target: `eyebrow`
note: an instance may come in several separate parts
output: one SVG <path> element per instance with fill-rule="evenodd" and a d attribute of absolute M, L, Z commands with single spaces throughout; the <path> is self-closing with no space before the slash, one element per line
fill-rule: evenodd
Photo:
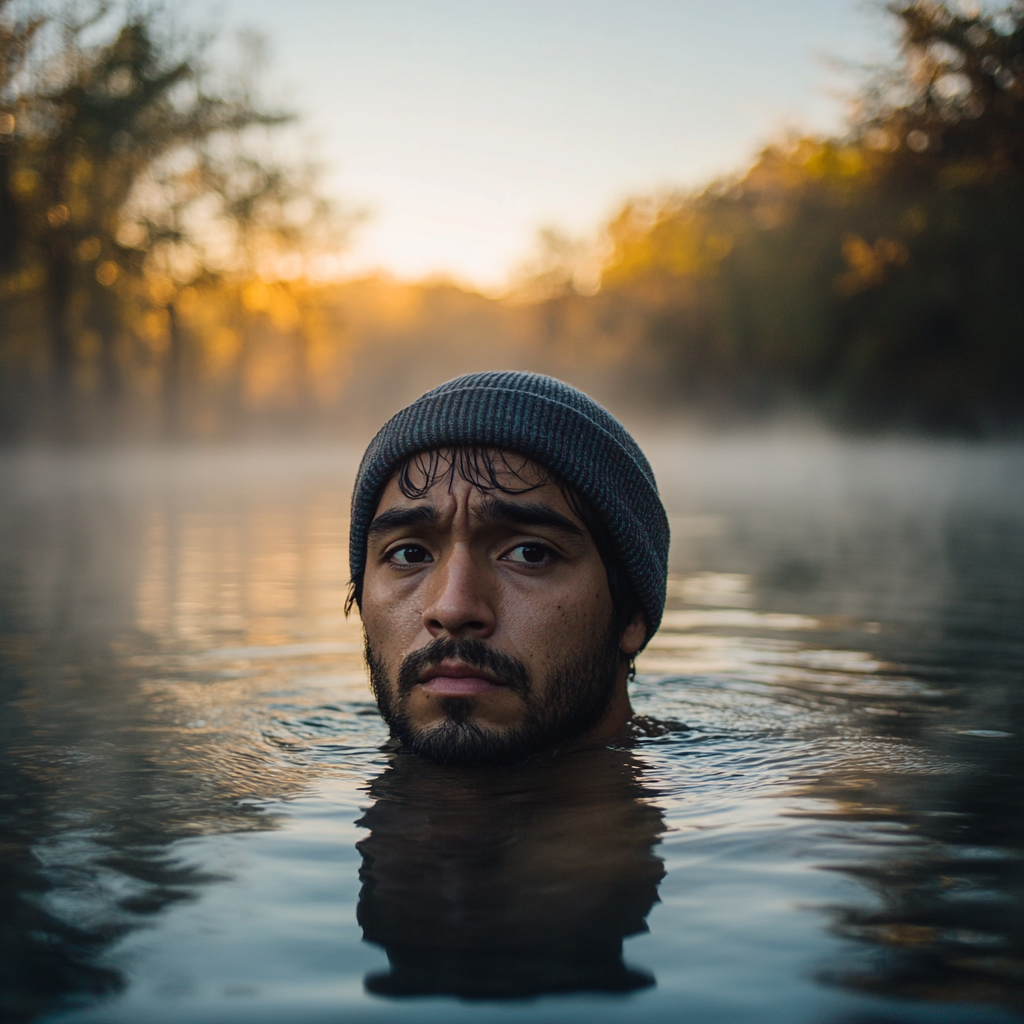
<path fill-rule="evenodd" d="M 367 529 L 368 536 L 394 529 L 416 525 L 431 525 L 437 522 L 437 513 L 433 506 L 425 505 L 392 508 L 376 516 Z"/>
<path fill-rule="evenodd" d="M 549 506 L 540 502 L 512 502 L 488 496 L 480 505 L 479 518 L 486 523 L 510 523 L 522 526 L 536 526 L 550 528 L 581 537 L 584 531 L 567 517 Z"/>
<path fill-rule="evenodd" d="M 581 537 L 584 531 L 567 517 L 544 503 L 538 502 L 514 502 L 489 497 L 480 503 L 477 516 L 484 524 L 509 523 L 521 526 L 545 527 Z M 391 508 L 377 515 L 368 527 L 368 536 L 406 527 L 420 525 L 435 525 L 439 519 L 436 509 L 428 504 L 415 506 Z"/>

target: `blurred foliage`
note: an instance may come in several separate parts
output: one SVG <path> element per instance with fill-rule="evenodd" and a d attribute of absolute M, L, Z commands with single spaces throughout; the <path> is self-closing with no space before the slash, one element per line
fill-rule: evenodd
<path fill-rule="evenodd" d="M 74 5 L 55 18 L 0 0 L 0 370 L 4 413 L 0 428 L 7 436 L 36 432 L 65 438 L 124 434 L 147 420 L 172 436 L 184 430 L 183 392 L 202 378 L 219 379 L 226 416 L 241 386 L 250 327 L 263 320 L 292 335 L 317 319 L 306 311 L 303 291 L 281 279 L 290 261 L 301 260 L 318 240 L 330 245 L 331 219 L 308 167 L 281 164 L 269 156 L 268 137 L 292 119 L 259 101 L 253 77 L 261 67 L 258 40 L 244 40 L 243 73 L 215 82 L 205 60 L 208 42 L 183 36 L 158 9 L 131 9 L 119 24 L 105 5 Z M 294 341 L 306 359 L 309 337 Z"/>
<path fill-rule="evenodd" d="M 887 10 L 901 34 L 900 58 L 862 82 L 843 138 L 791 137 L 764 150 L 750 169 L 698 192 L 635 198 L 605 227 L 595 245 L 545 229 L 535 259 L 520 269 L 512 302 L 498 302 L 443 285 L 410 287 L 379 280 L 330 284 L 350 222 L 318 196 L 314 167 L 275 158 L 291 118 L 259 99 L 260 46 L 248 39 L 238 74 L 212 74 L 209 41 L 183 35 L 159 9 L 76 5 L 79 20 L 0 0 L 0 438 L 180 437 L 363 427 L 445 378 L 473 369 L 515 366 L 558 374 L 614 405 L 715 421 L 806 413 L 846 428 L 930 430 L 979 435 L 1018 431 L 1024 418 L 1024 306 L 1017 291 L 1024 266 L 1024 5 L 973 11 L 933 2 L 895 3 Z"/>
<path fill-rule="evenodd" d="M 888 7 L 902 31 L 901 63 L 877 73 L 859 95 L 848 134 L 842 139 L 794 138 L 768 148 L 745 174 L 695 194 L 630 201 L 607 227 L 608 248 L 598 296 L 580 299 L 569 286 L 548 302 L 565 307 L 554 317 L 574 321 L 555 335 L 619 337 L 644 374 L 646 393 L 710 416 L 760 415 L 793 408 L 812 409 L 838 424 L 858 428 L 912 428 L 976 434 L 1016 429 L 1024 417 L 1024 308 L 1019 291 L 1024 271 L 1024 5 L 969 14 L 945 4 L 919 2 Z"/>

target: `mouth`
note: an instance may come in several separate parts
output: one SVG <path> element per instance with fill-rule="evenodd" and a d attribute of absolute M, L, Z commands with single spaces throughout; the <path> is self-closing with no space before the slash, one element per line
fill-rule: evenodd
<path fill-rule="evenodd" d="M 438 696 L 471 696 L 497 692 L 508 687 L 480 668 L 461 663 L 448 663 L 428 668 L 417 682 L 424 692 Z"/>

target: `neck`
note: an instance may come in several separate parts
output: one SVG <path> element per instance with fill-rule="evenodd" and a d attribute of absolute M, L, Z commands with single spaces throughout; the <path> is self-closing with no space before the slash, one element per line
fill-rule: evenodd
<path fill-rule="evenodd" d="M 612 742 L 623 736 L 633 716 L 627 685 L 628 665 L 622 665 L 612 699 L 605 713 L 597 724 L 590 730 L 571 744 L 572 748 L 602 744 Z"/>

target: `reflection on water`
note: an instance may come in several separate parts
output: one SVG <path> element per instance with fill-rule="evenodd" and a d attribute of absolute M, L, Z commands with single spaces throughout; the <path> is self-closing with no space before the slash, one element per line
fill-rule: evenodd
<path fill-rule="evenodd" d="M 654 442 L 650 446 L 673 522 L 672 576 L 664 625 L 640 660 L 633 700 L 648 721 L 632 746 L 486 772 L 439 768 L 382 749 L 386 736 L 366 689 L 358 622 L 345 618 L 347 497 L 357 451 L 5 457 L 0 463 L 0 732 L 5 750 L 0 777 L 0 1016 L 18 1021 L 391 1020 L 499 1016 L 512 999 L 518 1017 L 727 1021 L 1007 1021 L 1024 1012 L 1024 454 L 1018 449 L 761 441 Z"/>
<path fill-rule="evenodd" d="M 623 751 L 599 750 L 553 759 L 547 757 L 519 770 L 485 772 L 425 765 L 413 756 L 399 756 L 368 788 L 374 802 L 360 822 L 371 834 L 358 845 L 363 858 L 358 916 L 366 940 L 381 945 L 388 955 L 389 971 L 370 975 L 365 982 L 370 992 L 395 996 L 445 994 L 473 998 L 509 998 L 578 991 L 627 992 L 654 984 L 650 974 L 623 965 L 623 939 L 646 930 L 645 919 L 655 901 L 664 866 L 652 850 L 663 828 L 662 817 L 637 779 L 638 768 Z"/>

